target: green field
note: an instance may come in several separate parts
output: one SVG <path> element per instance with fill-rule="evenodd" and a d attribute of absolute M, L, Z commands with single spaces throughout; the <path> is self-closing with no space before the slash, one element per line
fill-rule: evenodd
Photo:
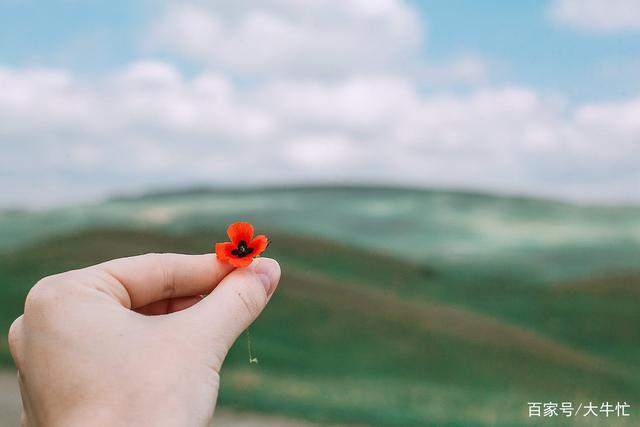
<path fill-rule="evenodd" d="M 366 188 L 300 188 L 234 192 L 201 190 L 116 199 L 97 204 L 35 212 L 12 211 L 0 213 L 0 320 L 4 332 L 20 312 L 27 289 L 42 276 L 116 257 L 147 252 L 201 253 L 211 250 L 213 242 L 223 238 L 226 225 L 235 220 L 249 220 L 273 239 L 267 255 L 280 261 L 283 271 L 282 284 L 267 310 L 252 327 L 254 350 L 261 363 L 248 365 L 245 341 L 241 339 L 231 352 L 223 370 L 220 404 L 249 410 L 286 414 L 318 421 L 394 426 L 639 425 L 640 404 L 640 207 L 592 207 L 540 200 L 466 193 Z M 603 420 L 583 418 L 526 419 L 528 401 L 630 402 L 632 417 Z M 0 354 L 5 365 L 11 364 L 4 339 Z"/>

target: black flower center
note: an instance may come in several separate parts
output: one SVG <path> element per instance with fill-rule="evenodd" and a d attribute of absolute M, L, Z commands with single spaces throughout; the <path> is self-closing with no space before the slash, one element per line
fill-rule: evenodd
<path fill-rule="evenodd" d="M 237 249 L 232 250 L 232 255 L 239 257 L 237 258 L 242 258 L 252 253 L 253 252 L 253 248 L 249 248 L 247 245 L 246 241 L 242 240 L 240 240 L 238 244 L 238 245 Z"/>

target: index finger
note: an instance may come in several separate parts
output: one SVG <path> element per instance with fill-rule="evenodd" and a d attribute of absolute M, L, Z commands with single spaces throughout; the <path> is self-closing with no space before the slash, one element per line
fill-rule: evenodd
<path fill-rule="evenodd" d="M 170 253 L 160 254 L 156 253 L 117 259 L 102 263 L 95 266 L 113 277 L 122 287 L 116 294 L 122 305 L 134 309 L 164 299 L 205 294 L 211 292 L 224 276 L 233 270 L 231 266 L 218 260 L 215 254 L 191 255 L 176 254 Z"/>

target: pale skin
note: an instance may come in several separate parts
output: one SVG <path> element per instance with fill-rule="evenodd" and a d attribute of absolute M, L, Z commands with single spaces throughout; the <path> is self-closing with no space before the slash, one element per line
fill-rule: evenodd
<path fill-rule="evenodd" d="M 280 278 L 280 267 L 275 260 L 257 257 L 249 267 L 235 270 L 212 255 L 149 254 L 109 261 L 101 264 L 48 277 L 38 282 L 28 294 L 23 315 L 16 319 L 9 331 L 10 350 L 16 363 L 23 404 L 22 426 L 205 426 L 210 422 L 215 408 L 222 364 L 229 349 L 236 339 L 258 316 L 271 298 Z"/>

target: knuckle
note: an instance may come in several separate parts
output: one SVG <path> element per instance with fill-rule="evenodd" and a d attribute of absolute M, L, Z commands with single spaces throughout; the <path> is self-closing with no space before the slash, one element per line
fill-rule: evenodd
<path fill-rule="evenodd" d="M 172 270 L 169 265 L 170 259 L 169 254 L 159 253 L 150 253 L 143 256 L 147 257 L 151 264 L 156 266 L 157 270 L 160 272 L 161 282 L 163 286 L 162 291 L 164 298 L 172 298 L 176 293 L 176 286 L 175 277 L 172 273 Z"/>
<path fill-rule="evenodd" d="M 9 349 L 14 359 L 18 359 L 19 349 L 21 344 L 22 316 L 21 316 L 14 320 L 9 329 L 7 337 Z"/>
<path fill-rule="evenodd" d="M 247 315 L 251 318 L 256 318 L 260 313 L 264 305 L 264 299 L 259 292 L 252 292 L 250 286 L 244 286 L 239 289 L 236 292 L 237 297 L 241 305 L 245 311 Z M 263 285 L 257 284 L 261 287 Z"/>
<path fill-rule="evenodd" d="M 259 303 L 258 303 L 257 299 L 248 292 L 241 290 L 236 293 L 240 302 L 246 313 L 250 317 L 257 317 L 260 311 Z"/>
<path fill-rule="evenodd" d="M 57 282 L 55 276 L 48 276 L 38 281 L 31 289 L 28 293 L 25 302 L 25 313 L 42 310 L 47 308 L 51 305 L 53 301 L 59 298 L 60 287 Z"/>

